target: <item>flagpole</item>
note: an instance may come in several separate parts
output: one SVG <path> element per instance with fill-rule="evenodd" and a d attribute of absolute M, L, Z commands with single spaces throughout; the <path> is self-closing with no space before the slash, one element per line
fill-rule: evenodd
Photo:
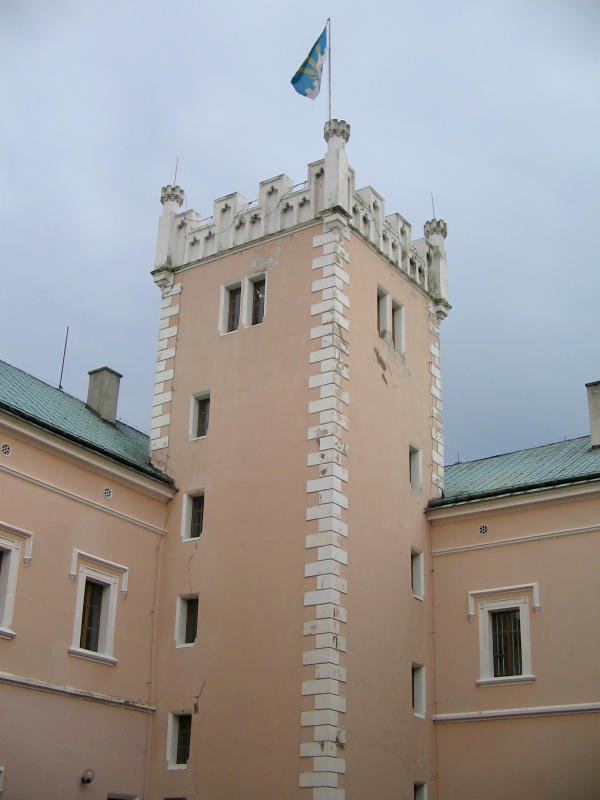
<path fill-rule="evenodd" d="M 327 18 L 328 36 L 328 106 L 329 122 L 331 122 L 331 19 L 330 17 Z"/>

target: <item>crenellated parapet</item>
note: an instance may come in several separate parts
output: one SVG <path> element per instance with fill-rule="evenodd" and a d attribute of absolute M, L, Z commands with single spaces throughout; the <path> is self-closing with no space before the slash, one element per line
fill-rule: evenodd
<path fill-rule="evenodd" d="M 352 229 L 386 258 L 391 264 L 430 296 L 440 317 L 444 317 L 448 310 L 446 263 L 444 243 L 448 228 L 443 220 L 433 219 L 425 223 L 424 238 L 412 242 L 410 224 L 400 213 L 386 214 L 384 197 L 369 186 L 356 190 L 354 169 L 348 164 L 345 147 L 350 135 L 350 125 L 342 120 L 332 119 L 325 124 L 324 135 L 327 146 L 325 157 L 308 165 L 306 182 L 296 184 L 284 174 L 260 182 L 257 199 L 250 201 L 237 192 L 215 199 L 211 216 L 207 217 L 193 210 L 180 211 L 184 194 L 182 187 L 169 185 L 162 188 L 163 214 L 160 219 L 154 274 L 158 276 L 164 268 L 174 269 L 214 257 L 233 249 L 249 245 L 265 237 L 278 235 L 310 223 L 332 210 L 346 214 Z"/>

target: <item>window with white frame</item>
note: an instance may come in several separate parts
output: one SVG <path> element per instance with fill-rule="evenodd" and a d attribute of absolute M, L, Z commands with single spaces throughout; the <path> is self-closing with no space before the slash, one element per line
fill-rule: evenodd
<path fill-rule="evenodd" d="M 121 597 L 125 597 L 127 593 L 128 568 L 97 556 L 74 549 L 71 568 L 69 575 L 72 580 L 77 580 L 77 584 L 72 642 L 69 653 L 76 656 L 88 658 L 113 665 L 118 661 L 114 656 L 115 627 L 120 584 Z"/>
<path fill-rule="evenodd" d="M 422 466 L 421 450 L 412 444 L 409 447 L 409 482 L 412 490 L 417 491 L 421 490 L 422 480 L 421 476 Z"/>
<path fill-rule="evenodd" d="M 415 716 L 423 718 L 426 714 L 426 695 L 425 672 L 425 666 L 412 663 L 412 707 Z"/>
<path fill-rule="evenodd" d="M 181 535 L 184 540 L 197 540 L 200 536 L 203 530 L 204 524 L 204 519 L 205 497 L 202 491 L 185 494 L 183 498 L 183 506 Z"/>
<path fill-rule="evenodd" d="M 241 327 L 248 328 L 262 323 L 266 313 L 267 279 L 266 273 L 257 273 L 234 283 L 222 286 L 221 293 L 219 319 L 219 329 L 221 333 L 228 333 L 236 331 Z"/>
<path fill-rule="evenodd" d="M 411 590 L 414 597 L 422 600 L 424 597 L 424 553 L 413 548 L 411 548 Z"/>
<path fill-rule="evenodd" d="M 17 582 L 22 543 L 18 539 L 0 532 L 0 638 L 10 639 L 16 635 L 12 627 Z M 16 529 L 10 529 L 26 536 L 24 561 L 27 565 L 31 560 L 31 554 L 32 534 Z"/>
<path fill-rule="evenodd" d="M 169 769 L 186 769 L 189 759 L 191 740 L 191 726 L 192 716 L 189 712 L 169 713 L 168 731 L 167 734 L 167 764 Z"/>
<path fill-rule="evenodd" d="M 478 602 L 480 661 L 480 678 L 477 684 L 505 682 L 534 679 L 532 672 L 529 615 L 529 600 L 528 596 L 497 599 L 484 599 Z"/>
<path fill-rule="evenodd" d="M 175 629 L 175 639 L 177 647 L 188 647 L 195 644 L 197 634 L 198 614 L 198 605 L 199 601 L 197 595 L 188 595 L 186 596 L 179 596 L 177 599 Z"/>
<path fill-rule="evenodd" d="M 190 419 L 190 428 L 189 435 L 191 439 L 202 438 L 206 436 L 208 432 L 210 412 L 210 392 L 202 392 L 192 396 Z"/>

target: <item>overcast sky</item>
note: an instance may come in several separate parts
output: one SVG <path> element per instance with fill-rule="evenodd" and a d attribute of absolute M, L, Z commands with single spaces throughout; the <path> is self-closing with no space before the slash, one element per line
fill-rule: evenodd
<path fill-rule="evenodd" d="M 386 213 L 401 212 L 412 224 L 415 239 L 431 214 L 430 192 L 434 192 L 437 215 L 447 220 L 451 313 L 442 326 L 442 358 L 448 462 L 464 460 L 588 433 L 585 382 L 600 379 L 599 297 L 600 161 L 600 3 L 596 0 L 425 0 L 401 2 L 231 0 L 227 3 L 53 0 L 0 0 L 0 163 L 2 216 L 0 358 L 57 385 L 66 324 L 70 330 L 63 389 L 85 400 L 88 370 L 106 364 L 123 373 L 119 411 L 123 420 L 148 431 L 160 294 L 151 279 L 161 185 L 172 181 L 176 157 L 188 205 L 210 216 L 213 199 L 235 190 L 255 199 L 259 181 L 284 172 L 296 182 L 306 180 L 306 164 L 323 156 L 326 95 L 313 102 L 296 95 L 288 82 L 330 15 L 333 19 L 333 113 L 353 126 L 347 150 L 360 186 L 370 184 L 386 198 Z"/>

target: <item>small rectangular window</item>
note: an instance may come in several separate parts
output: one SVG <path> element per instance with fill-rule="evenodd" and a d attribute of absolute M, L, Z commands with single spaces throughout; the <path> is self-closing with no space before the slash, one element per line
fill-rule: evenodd
<path fill-rule="evenodd" d="M 192 714 L 185 712 L 169 713 L 167 737 L 167 747 L 166 751 L 167 763 L 168 768 L 172 770 L 181 769 L 185 769 L 188 763 L 189 759 L 191 739 L 191 730 Z"/>
<path fill-rule="evenodd" d="M 521 675 L 523 671 L 522 665 L 520 615 L 519 609 L 511 609 L 491 612 L 491 622 L 493 658 L 493 671 L 494 677 Z"/>
<path fill-rule="evenodd" d="M 235 331 L 239 328 L 241 305 L 241 286 L 239 286 L 228 288 L 227 323 L 227 332 L 231 332 Z"/>
<path fill-rule="evenodd" d="M 98 652 L 99 648 L 102 614 L 103 598 L 107 587 L 104 585 L 87 578 L 85 582 L 82 613 L 80 642 L 79 646 L 83 649 L 91 651 Z"/>
<path fill-rule="evenodd" d="M 181 714 L 176 716 L 177 737 L 176 746 L 176 756 L 175 763 L 179 765 L 188 764 L 191 739 L 191 714 Z"/>
<path fill-rule="evenodd" d="M 426 712 L 425 687 L 425 666 L 414 664 L 412 666 L 412 706 L 415 716 L 424 717 Z"/>
<path fill-rule="evenodd" d="M 381 289 L 378 289 L 377 298 L 377 328 L 380 338 L 385 338 L 387 334 L 387 307 L 389 295 Z"/>
<path fill-rule="evenodd" d="M 424 595 L 424 557 L 422 552 L 414 550 L 411 550 L 411 588 L 413 596 L 419 599 L 423 599 Z"/>
<path fill-rule="evenodd" d="M 203 529 L 204 503 L 204 495 L 202 494 L 190 497 L 190 513 L 188 538 L 199 538 Z"/>
<path fill-rule="evenodd" d="M 412 445 L 409 445 L 409 480 L 412 491 L 419 491 L 421 488 L 421 451 Z"/>
<path fill-rule="evenodd" d="M 399 352 L 404 353 L 404 310 L 403 306 L 393 299 L 392 304 L 392 341 L 395 349 Z"/>
<path fill-rule="evenodd" d="M 208 432 L 210 408 L 210 396 L 204 396 L 195 398 L 196 405 L 195 412 L 195 437 L 198 438 L 206 436 Z"/>
<path fill-rule="evenodd" d="M 427 784 L 420 782 L 415 782 L 413 786 L 413 800 L 427 800 Z"/>
<path fill-rule="evenodd" d="M 252 292 L 252 311 L 251 324 L 254 325 L 262 323 L 265 311 L 266 287 L 266 280 L 263 276 L 263 278 L 251 282 Z"/>
<path fill-rule="evenodd" d="M 198 609 L 198 597 L 193 598 L 186 598 L 185 603 L 185 634 L 184 643 L 188 644 L 195 643 L 197 631 Z"/>
<path fill-rule="evenodd" d="M 175 640 L 178 647 L 194 644 L 196 640 L 198 617 L 198 596 L 182 596 L 177 598 Z"/>

